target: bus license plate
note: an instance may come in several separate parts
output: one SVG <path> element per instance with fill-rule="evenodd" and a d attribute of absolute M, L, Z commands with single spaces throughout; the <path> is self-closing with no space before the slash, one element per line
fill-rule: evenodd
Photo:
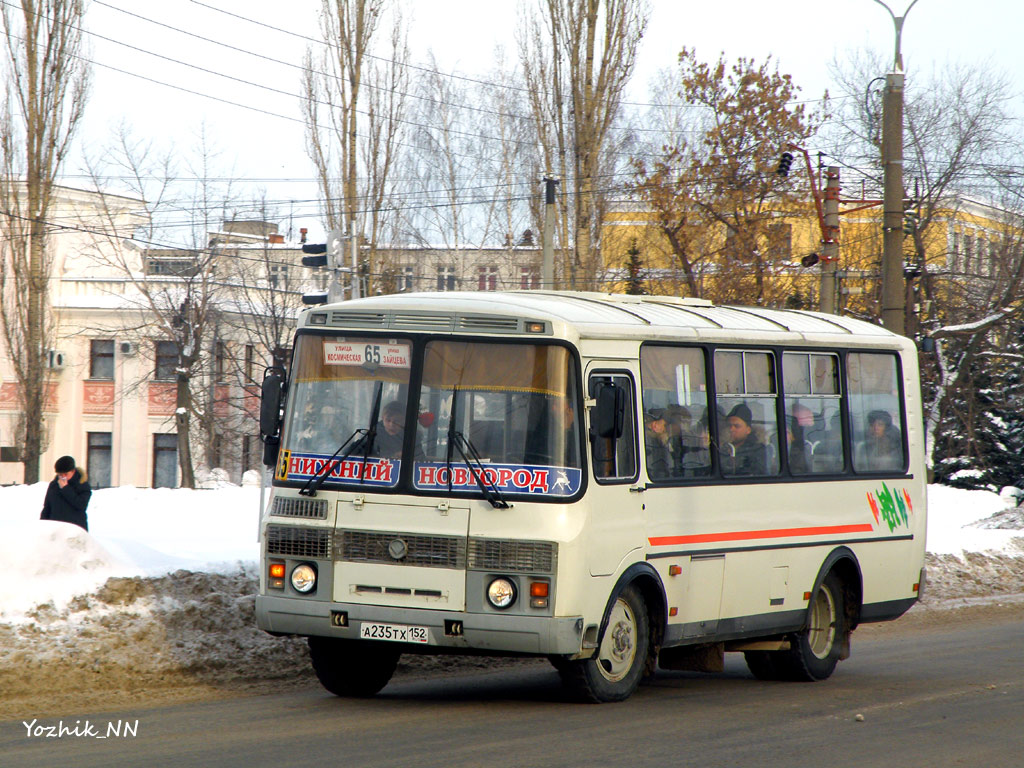
<path fill-rule="evenodd" d="M 429 633 L 426 627 L 387 624 L 379 623 L 361 623 L 359 637 L 362 639 L 417 643 L 429 644 Z"/>

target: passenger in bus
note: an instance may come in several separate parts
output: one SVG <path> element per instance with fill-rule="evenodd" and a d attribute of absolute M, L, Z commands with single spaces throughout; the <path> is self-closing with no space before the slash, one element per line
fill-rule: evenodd
<path fill-rule="evenodd" d="M 701 417 L 697 422 L 694 428 L 692 437 L 689 441 L 681 458 L 682 476 L 687 477 L 708 476 L 711 472 L 711 442 L 708 411 L 706 407 Z M 724 423 L 724 414 L 719 407 L 719 422 Z"/>
<path fill-rule="evenodd" d="M 844 463 L 844 456 L 841 414 L 837 409 L 832 415 L 829 421 L 829 429 L 818 433 L 819 439 L 813 442 L 812 463 L 812 472 L 821 473 L 842 472 Z"/>
<path fill-rule="evenodd" d="M 574 427 L 575 413 L 569 397 L 545 395 L 543 406 L 530 429 L 524 454 L 524 463 L 530 465 L 549 465 L 575 467 L 579 467 L 578 450 Z"/>
<path fill-rule="evenodd" d="M 698 447 L 690 412 L 686 407 L 673 403 L 664 408 L 664 413 L 668 448 L 671 455 L 670 474 L 674 476 L 679 476 L 683 474 L 684 459 L 687 452 Z"/>
<path fill-rule="evenodd" d="M 664 409 L 654 408 L 647 411 L 644 415 L 644 432 L 648 474 L 651 479 L 665 479 L 670 476 L 673 465 L 673 458 L 669 444 L 669 438 Z"/>
<path fill-rule="evenodd" d="M 729 441 L 721 450 L 723 473 L 745 476 L 763 475 L 767 473 L 767 459 L 765 446 L 754 432 L 751 409 L 744 403 L 739 403 L 728 413 L 727 422 Z"/>
<path fill-rule="evenodd" d="M 386 403 L 381 410 L 381 417 L 376 426 L 376 435 L 370 455 L 387 458 L 400 458 L 404 441 L 404 434 L 405 404 L 397 400 Z"/>
<path fill-rule="evenodd" d="M 885 410 L 870 411 L 867 417 L 867 432 L 864 441 L 857 446 L 855 453 L 855 466 L 856 470 L 879 471 L 901 469 L 903 463 L 901 438 L 899 430 L 893 425 L 892 416 Z"/>
<path fill-rule="evenodd" d="M 787 426 L 788 463 L 791 473 L 796 475 L 808 473 L 807 444 L 804 436 L 804 428 L 797 416 L 792 415 Z"/>

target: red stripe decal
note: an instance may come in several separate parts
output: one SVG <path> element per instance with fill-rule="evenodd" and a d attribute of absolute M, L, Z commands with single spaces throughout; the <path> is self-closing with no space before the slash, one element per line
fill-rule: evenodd
<path fill-rule="evenodd" d="M 872 524 L 854 524 L 850 525 L 793 528 L 787 529 L 773 529 L 754 531 L 727 532 L 680 536 L 651 537 L 648 542 L 653 546 L 677 545 L 779 538 L 857 533 L 869 533 L 874 530 Z"/>

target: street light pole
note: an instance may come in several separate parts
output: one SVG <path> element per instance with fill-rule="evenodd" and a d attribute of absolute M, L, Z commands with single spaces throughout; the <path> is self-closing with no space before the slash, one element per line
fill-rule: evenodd
<path fill-rule="evenodd" d="M 874 1 L 887 10 L 894 22 L 895 34 L 894 70 L 886 76 L 886 87 L 883 100 L 882 154 L 884 181 L 883 247 L 882 268 L 882 323 L 885 328 L 901 335 L 905 333 L 905 290 L 903 270 L 903 243 L 902 226 L 903 204 L 903 113 L 904 79 L 901 46 L 903 24 L 907 15 L 918 0 L 913 0 L 902 16 L 897 17 L 882 0 Z"/>

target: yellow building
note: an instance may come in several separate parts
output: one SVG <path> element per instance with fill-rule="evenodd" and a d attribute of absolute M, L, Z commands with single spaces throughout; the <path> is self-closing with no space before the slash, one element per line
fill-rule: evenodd
<path fill-rule="evenodd" d="M 653 295 L 697 296 L 724 303 L 760 303 L 767 306 L 819 308 L 822 262 L 810 264 L 822 251 L 821 225 L 811 202 L 794 211 L 777 211 L 765 216 L 748 242 L 724 224 L 673 231 L 659 222 L 657 213 L 633 203 L 618 203 L 606 214 L 602 226 L 602 250 L 606 267 L 603 282 L 609 291 L 628 292 L 631 287 Z M 962 199 L 935 209 L 929 218 L 925 209 L 920 228 L 904 237 L 904 259 L 908 284 L 908 315 L 927 320 L 936 298 L 969 300 L 971 290 L 982 290 L 998 277 L 1022 236 L 1021 220 L 1009 212 L 990 205 Z M 846 201 L 840 204 L 839 258 L 836 265 L 835 302 L 838 311 L 863 317 L 877 317 L 881 286 L 880 269 L 883 248 L 882 207 L 877 201 Z"/>

